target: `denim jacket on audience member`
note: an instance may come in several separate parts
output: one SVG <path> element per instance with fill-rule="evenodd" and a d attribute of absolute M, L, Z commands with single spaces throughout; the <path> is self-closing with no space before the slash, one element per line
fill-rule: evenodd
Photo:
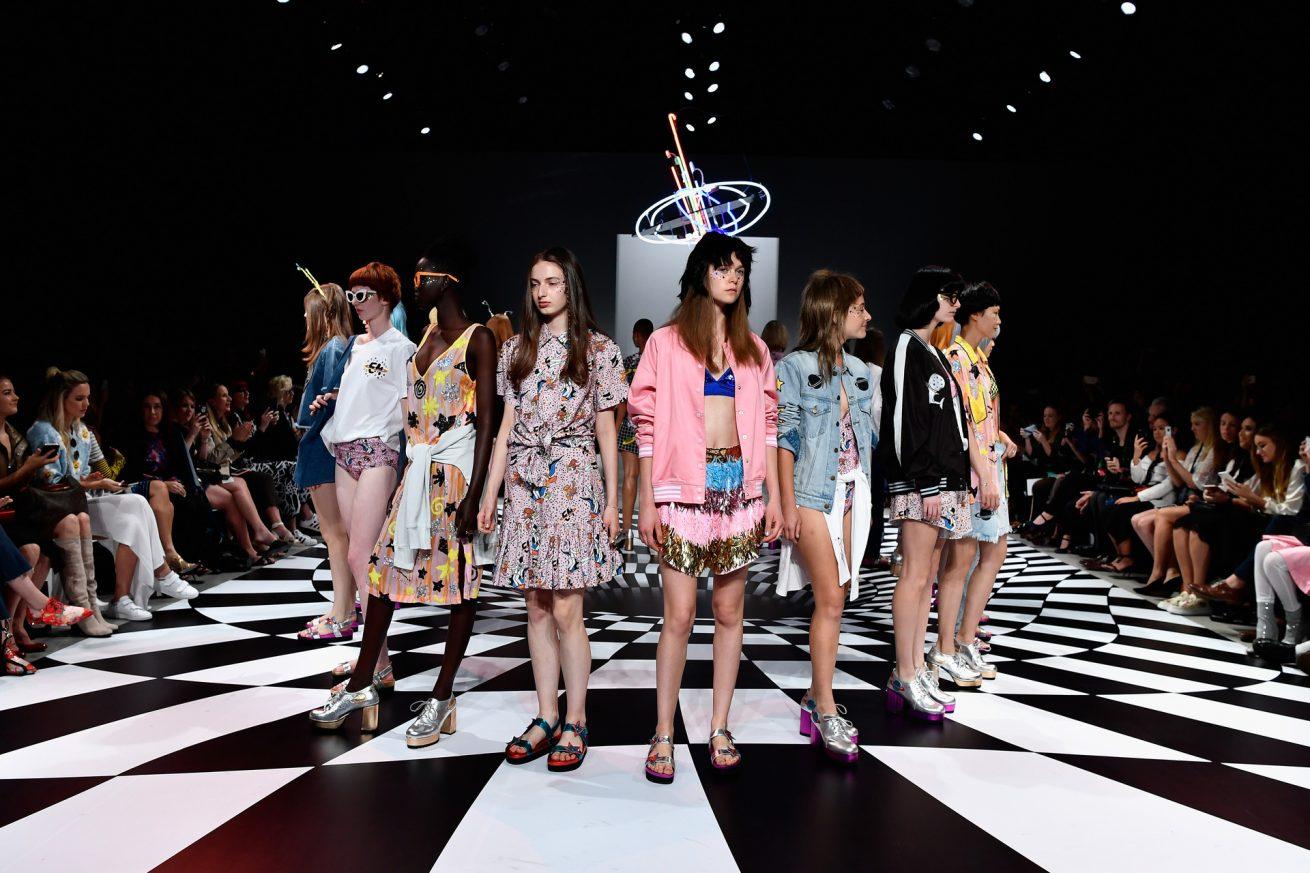
<path fill-rule="evenodd" d="M 791 451 L 795 457 L 794 482 L 797 505 L 828 513 L 834 500 L 841 440 L 841 386 L 845 387 L 862 470 L 868 477 L 871 463 L 871 454 L 876 442 L 872 417 L 872 404 L 875 387 L 869 366 L 851 354 L 843 354 L 844 364 L 839 371 L 840 379 L 823 380 L 816 352 L 797 350 L 785 356 L 777 365 L 779 407 L 778 412 L 778 449 Z"/>

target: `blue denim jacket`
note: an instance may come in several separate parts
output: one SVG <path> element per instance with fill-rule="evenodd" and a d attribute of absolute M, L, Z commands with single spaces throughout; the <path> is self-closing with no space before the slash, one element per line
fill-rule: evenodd
<path fill-rule="evenodd" d="M 295 485 L 302 489 L 333 482 L 335 477 L 335 462 L 323 442 L 321 431 L 333 414 L 335 401 L 315 415 L 310 413 L 310 405 L 317 395 L 339 389 L 345 363 L 354 342 L 354 336 L 347 341 L 335 336 L 321 351 L 307 379 L 302 396 L 296 426 L 304 429 L 298 449 L 295 477 Z"/>
<path fill-rule="evenodd" d="M 872 404 L 875 387 L 869 367 L 857 358 L 844 353 L 844 367 L 840 373 L 841 383 L 835 378 L 825 383 L 820 372 L 818 354 L 797 349 L 785 356 L 777 365 L 779 407 L 778 412 L 778 447 L 793 452 L 795 457 L 794 482 L 796 502 L 800 506 L 825 512 L 830 511 L 834 497 L 840 445 L 841 385 L 845 387 L 862 470 L 869 476 L 872 451 L 877 442 L 872 419 Z"/>

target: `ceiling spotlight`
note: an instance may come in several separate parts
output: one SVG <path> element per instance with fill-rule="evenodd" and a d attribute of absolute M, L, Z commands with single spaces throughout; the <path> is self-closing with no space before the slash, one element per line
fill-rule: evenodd
<path fill-rule="evenodd" d="M 688 101 L 694 101 L 694 95 L 689 91 L 684 91 L 684 98 Z"/>
<path fill-rule="evenodd" d="M 914 65 L 908 65 L 903 69 L 908 78 L 913 79 L 919 78 L 920 74 L 920 69 Z"/>
<path fill-rule="evenodd" d="M 520 96 L 518 99 L 518 104 L 523 105 L 528 102 L 528 96 Z"/>
<path fill-rule="evenodd" d="M 707 119 L 707 124 L 713 124 L 717 121 L 717 117 L 716 116 L 712 116 Z"/>
<path fill-rule="evenodd" d="M 485 36 L 489 31 L 489 26 L 485 24 L 481 24 L 476 27 L 474 31 L 475 35 L 479 37 Z"/>
<path fill-rule="evenodd" d="M 378 72 L 376 75 L 377 78 L 382 78 L 384 74 L 382 72 Z"/>
<path fill-rule="evenodd" d="M 928 38 L 925 42 L 926 48 L 931 52 L 940 52 L 942 45 L 940 41 L 934 38 Z"/>
<path fill-rule="evenodd" d="M 695 79 L 695 71 L 689 67 L 684 70 L 684 74 L 686 78 L 691 79 Z"/>
<path fill-rule="evenodd" d="M 510 67 L 510 63 L 507 61 L 503 61 L 497 64 L 498 71 L 502 72 L 506 72 Z"/>
<path fill-rule="evenodd" d="M 681 38 L 682 42 L 686 44 L 691 44 L 693 41 L 691 34 L 687 32 L 681 32 Z"/>
<path fill-rule="evenodd" d="M 1005 105 L 1006 110 L 1012 113 L 1017 113 L 1017 109 L 1014 105 L 1010 104 Z"/>
<path fill-rule="evenodd" d="M 393 95 L 392 92 L 388 92 L 383 95 L 381 99 L 385 101 L 390 99 Z"/>
<path fill-rule="evenodd" d="M 367 73 L 369 69 L 368 65 L 364 64 L 360 64 L 356 69 L 356 73 L 362 75 Z"/>
<path fill-rule="evenodd" d="M 341 49 L 343 45 L 342 43 L 336 43 L 329 47 L 331 51 L 335 51 Z"/>
<path fill-rule="evenodd" d="M 277 2 L 281 4 L 285 4 L 289 2 L 289 0 L 277 0 Z"/>
<path fill-rule="evenodd" d="M 886 98 L 881 101 L 883 108 L 890 111 L 895 109 L 895 104 L 890 98 Z"/>
<path fill-rule="evenodd" d="M 724 32 L 726 28 L 724 22 L 719 22 L 714 25 L 713 29 L 713 33 L 720 34 Z"/>
<path fill-rule="evenodd" d="M 1047 83 L 1049 84 L 1052 80 L 1051 76 L 1044 70 L 1039 73 L 1039 78 L 1043 83 Z"/>
<path fill-rule="evenodd" d="M 425 135 L 429 134 L 431 131 L 430 127 L 426 126 L 420 129 L 420 134 Z"/>
<path fill-rule="evenodd" d="M 982 134 L 978 132 L 974 132 L 971 134 L 973 141 L 982 142 L 983 138 Z"/>
<path fill-rule="evenodd" d="M 1082 56 L 1078 51 L 1070 50 L 1069 54 L 1071 58 L 1077 60 L 1081 60 Z"/>
<path fill-rule="evenodd" d="M 690 132 L 695 132 L 695 127 L 690 123 L 685 123 L 685 129 Z"/>
<path fill-rule="evenodd" d="M 1120 7 L 1122 14 L 1132 16 L 1136 11 L 1136 5 L 1131 2 L 1123 2 Z"/>
<path fill-rule="evenodd" d="M 707 93 L 715 93 L 719 87 L 717 83 L 713 83 L 707 87 Z"/>
<path fill-rule="evenodd" d="M 714 61 L 709 65 L 708 70 L 711 72 L 717 72 L 720 68 L 720 61 Z"/>

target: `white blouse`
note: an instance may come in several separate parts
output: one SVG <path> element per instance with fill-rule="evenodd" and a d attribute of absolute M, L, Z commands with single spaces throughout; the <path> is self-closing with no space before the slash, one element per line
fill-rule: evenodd
<path fill-rule="evenodd" d="M 381 438 L 394 450 L 400 449 L 400 435 L 404 428 L 403 402 L 408 390 L 408 362 L 416 350 L 415 344 L 394 327 L 366 344 L 357 338 L 346 363 L 332 417 L 322 430 L 322 437 L 329 450 L 336 444 L 367 438 Z"/>

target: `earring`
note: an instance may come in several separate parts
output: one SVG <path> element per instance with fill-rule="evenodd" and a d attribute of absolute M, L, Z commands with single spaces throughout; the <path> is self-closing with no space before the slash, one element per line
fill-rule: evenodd
<path fill-rule="evenodd" d="M 438 311 L 436 307 L 430 309 L 428 316 L 428 320 L 431 325 L 437 325 L 438 321 Z"/>

